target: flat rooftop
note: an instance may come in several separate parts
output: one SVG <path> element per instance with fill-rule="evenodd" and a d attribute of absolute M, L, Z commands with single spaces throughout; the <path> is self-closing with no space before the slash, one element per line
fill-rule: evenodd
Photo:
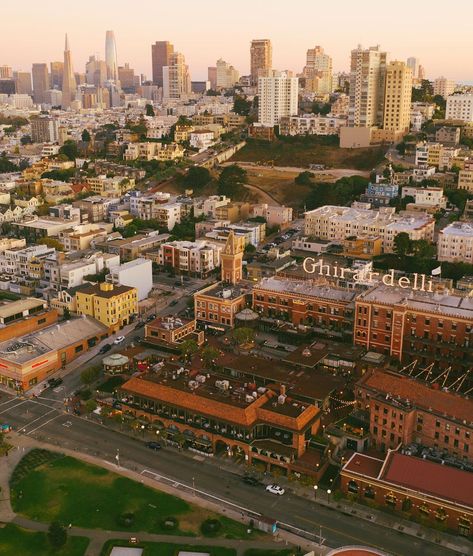
<path fill-rule="evenodd" d="M 168 330 L 175 330 L 180 328 L 192 322 L 192 319 L 181 318 L 181 317 L 164 316 L 162 317 L 158 317 L 152 321 L 146 324 L 148 327 L 157 328 Z"/>
<path fill-rule="evenodd" d="M 238 298 L 244 295 L 249 291 L 247 287 L 241 286 L 234 286 L 220 282 L 216 284 L 199 291 L 194 294 L 198 296 L 200 295 L 208 297 L 212 297 L 218 299 L 229 300 L 233 300 Z"/>
<path fill-rule="evenodd" d="M 355 291 L 342 288 L 337 288 L 332 286 L 316 284 L 309 280 L 300 281 L 280 278 L 281 277 L 269 277 L 262 279 L 259 283 L 255 285 L 255 289 L 271 291 L 281 293 L 301 295 L 326 299 L 330 299 L 334 301 L 345 302 L 350 302 L 354 300 L 357 294 Z"/>
<path fill-rule="evenodd" d="M 448 292 L 442 293 L 443 292 L 429 293 L 380 285 L 362 293 L 359 297 L 362 301 L 375 302 L 391 305 L 398 304 L 402 304 L 417 312 L 438 313 L 460 318 L 464 318 L 473 320 L 473 298 L 464 296 L 456 295 Z"/>
<path fill-rule="evenodd" d="M 0 305 L 0 319 L 4 319 L 39 307 L 44 307 L 45 301 L 41 299 L 31 298 L 27 298 L 9 302 Z"/>
<path fill-rule="evenodd" d="M 0 359 L 10 361 L 11 363 L 22 364 L 29 362 L 46 353 L 64 348 L 82 340 L 97 335 L 102 335 L 107 332 L 108 328 L 91 317 L 81 317 L 59 323 L 48 327 L 35 333 L 18 338 L 8 340 L 0 343 Z"/>

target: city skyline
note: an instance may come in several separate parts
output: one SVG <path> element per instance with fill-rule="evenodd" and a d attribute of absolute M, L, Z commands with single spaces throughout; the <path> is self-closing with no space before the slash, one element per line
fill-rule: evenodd
<path fill-rule="evenodd" d="M 33 63 L 49 62 L 61 59 L 64 33 L 69 34 L 75 71 L 83 71 L 89 55 L 97 52 L 105 59 L 104 38 L 106 30 L 113 29 L 119 52 L 118 64 L 130 63 L 137 73 L 143 73 L 151 80 L 151 43 L 168 40 L 185 56 L 194 80 L 206 79 L 208 66 L 213 66 L 219 57 L 236 67 L 243 76 L 249 74 L 250 66 L 249 48 L 252 39 L 270 39 L 273 47 L 273 69 L 302 71 L 307 49 L 320 44 L 333 59 L 334 72 L 349 70 L 350 51 L 360 44 L 367 47 L 378 44 L 389 53 L 389 60 L 405 60 L 409 57 L 417 57 L 426 69 L 428 78 L 432 79 L 441 75 L 457 81 L 471 81 L 467 53 L 472 50 L 468 24 L 473 13 L 473 6 L 465 1 L 460 19 L 457 13 L 445 12 L 440 19 L 434 10 L 428 11 L 425 4 L 410 5 L 404 0 L 398 2 L 396 12 L 384 16 L 375 0 L 365 0 L 362 10 L 343 0 L 336 13 L 329 10 L 321 13 L 313 4 L 305 0 L 299 0 L 293 5 L 293 21 L 288 20 L 286 5 L 281 2 L 272 3 L 270 18 L 263 2 L 256 5 L 248 0 L 242 0 L 239 5 L 240 10 L 229 19 L 226 13 L 211 19 L 202 16 L 215 5 L 209 0 L 205 0 L 197 6 L 190 6 L 180 0 L 168 6 L 148 5 L 145 18 L 142 12 L 130 12 L 123 1 L 117 2 L 112 13 L 106 8 L 86 0 L 78 7 L 71 7 L 66 15 L 46 8 L 49 2 L 40 6 L 28 0 L 20 6 L 5 6 L 3 16 L 13 24 L 1 31 L 0 50 L 3 54 L 1 62 L 22 71 L 30 71 Z M 38 24 L 49 27 L 46 37 L 37 33 Z M 156 26 L 155 21 L 176 23 Z M 291 31 L 297 28 L 297 41 Z M 21 25 L 23 31 L 20 35 L 16 30 Z M 449 33 L 448 28 L 454 28 L 455 32 Z M 236 39 L 228 42 L 229 35 Z M 174 16 L 179 12 L 179 22 Z M 195 33 L 188 29 L 199 29 Z"/>

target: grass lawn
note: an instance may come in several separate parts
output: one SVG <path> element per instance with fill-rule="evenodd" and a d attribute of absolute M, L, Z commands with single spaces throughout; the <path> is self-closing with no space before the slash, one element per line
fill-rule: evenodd
<path fill-rule="evenodd" d="M 176 497 L 123 477 L 99 467 L 87 464 L 70 457 L 46 458 L 49 452 L 33 450 L 22 459 L 13 475 L 11 483 L 11 501 L 15 512 L 40 522 L 49 523 L 55 520 L 86 528 L 97 529 L 131 531 L 144 531 L 156 533 L 177 534 L 194 536 L 200 534 L 200 527 L 203 521 L 209 518 L 218 519 L 222 526 L 215 536 L 221 537 L 246 539 L 260 536 L 259 532 L 247 533 L 245 525 L 190 504 Z M 169 517 L 174 517 L 177 521 L 176 527 L 169 529 L 163 527 L 162 522 Z M 120 517 L 126 514 L 132 514 L 131 522 L 125 523 Z M 41 452 L 40 459 L 37 452 Z"/>
<path fill-rule="evenodd" d="M 230 160 L 234 162 L 242 161 L 260 163 L 271 162 L 276 166 L 307 167 L 311 164 L 323 164 L 332 168 L 346 168 L 371 171 L 375 166 L 383 160 L 387 149 L 378 146 L 356 149 L 342 149 L 337 146 L 324 144 L 322 140 L 314 138 L 300 138 L 299 140 L 293 139 L 289 141 L 279 140 L 272 142 L 249 140 L 246 146 L 237 152 Z"/>
<path fill-rule="evenodd" d="M 102 549 L 100 556 L 108 556 L 114 546 L 128 546 L 144 548 L 143 556 L 177 556 L 180 551 L 199 551 L 210 554 L 212 556 L 236 556 L 236 550 L 229 548 L 219 547 L 200 546 L 165 543 L 141 542 L 137 544 L 130 545 L 125 543 L 121 540 L 109 540 Z M 263 551 L 258 556 L 263 556 Z M 285 556 L 282 552 L 280 556 Z"/>
<path fill-rule="evenodd" d="M 0 554 L 3 556 L 50 556 L 54 554 L 54 556 L 83 556 L 89 543 L 89 539 L 82 537 L 69 537 L 67 543 L 61 550 L 53 551 L 50 547 L 46 534 L 42 532 L 31 532 L 12 524 L 8 524 L 0 530 Z"/>

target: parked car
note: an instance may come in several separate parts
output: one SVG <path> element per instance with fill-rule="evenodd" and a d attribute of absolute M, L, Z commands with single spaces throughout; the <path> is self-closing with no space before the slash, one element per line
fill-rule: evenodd
<path fill-rule="evenodd" d="M 179 301 L 175 299 L 171 301 L 169 305 L 171 306 L 175 306 L 178 302 Z"/>
<path fill-rule="evenodd" d="M 152 314 L 148 316 L 146 320 L 148 322 L 150 322 L 156 319 L 156 314 Z"/>
<path fill-rule="evenodd" d="M 63 383 L 63 379 L 58 377 L 59 378 L 52 378 L 48 380 L 48 386 L 51 388 L 55 388 L 62 384 Z"/>
<path fill-rule="evenodd" d="M 271 484 L 266 486 L 266 491 L 279 496 L 284 495 L 285 491 L 285 489 L 276 484 Z"/>
<path fill-rule="evenodd" d="M 146 447 L 153 450 L 157 450 L 156 451 L 161 449 L 161 444 L 157 442 L 153 441 L 149 441 L 145 443 L 145 445 Z"/>
<path fill-rule="evenodd" d="M 257 486 L 261 484 L 259 480 L 257 478 L 250 475 L 246 475 L 242 477 L 242 481 L 251 486 Z"/>
<path fill-rule="evenodd" d="M 114 344 L 119 345 L 117 344 L 121 344 L 125 339 L 125 336 L 119 336 L 114 340 Z"/>
<path fill-rule="evenodd" d="M 101 347 L 100 352 L 100 353 L 104 353 L 108 352 L 111 348 L 112 347 L 111 344 L 105 344 Z"/>

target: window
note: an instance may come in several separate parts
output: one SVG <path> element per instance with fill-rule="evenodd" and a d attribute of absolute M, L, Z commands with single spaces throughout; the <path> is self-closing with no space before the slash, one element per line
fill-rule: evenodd
<path fill-rule="evenodd" d="M 75 353 L 78 353 L 82 351 L 83 349 L 83 345 L 77 345 L 75 348 Z"/>

